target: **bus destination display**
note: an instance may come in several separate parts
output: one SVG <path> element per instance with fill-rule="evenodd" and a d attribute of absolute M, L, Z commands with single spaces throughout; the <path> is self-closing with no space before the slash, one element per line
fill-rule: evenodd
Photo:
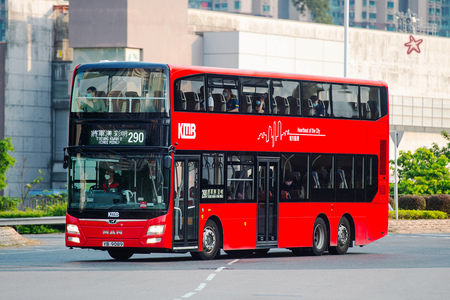
<path fill-rule="evenodd" d="M 90 145 L 145 145 L 145 130 L 91 130 L 90 135 Z"/>

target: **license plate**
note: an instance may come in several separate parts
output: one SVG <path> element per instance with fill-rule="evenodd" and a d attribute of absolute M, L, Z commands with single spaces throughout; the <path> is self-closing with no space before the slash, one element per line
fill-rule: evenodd
<path fill-rule="evenodd" d="M 117 241 L 103 241 L 102 244 L 103 247 L 124 247 L 124 242 L 120 241 L 121 242 Z"/>

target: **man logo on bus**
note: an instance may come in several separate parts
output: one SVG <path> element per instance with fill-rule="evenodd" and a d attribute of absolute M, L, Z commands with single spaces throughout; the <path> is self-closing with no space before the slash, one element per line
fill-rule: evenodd
<path fill-rule="evenodd" d="M 193 123 L 179 123 L 178 126 L 178 138 L 183 139 L 195 139 L 196 137 L 196 125 Z"/>

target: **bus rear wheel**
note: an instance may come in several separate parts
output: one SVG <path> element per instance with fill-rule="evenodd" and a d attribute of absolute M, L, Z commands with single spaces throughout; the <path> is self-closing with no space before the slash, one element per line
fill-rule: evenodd
<path fill-rule="evenodd" d="M 337 240 L 337 246 L 335 246 L 329 247 L 329 253 L 334 254 L 345 254 L 347 251 L 349 247 L 351 240 L 351 235 L 350 226 L 349 222 L 346 217 L 342 217 L 339 223 L 338 229 Z"/>
<path fill-rule="evenodd" d="M 319 217 L 320 218 L 317 218 L 314 224 L 313 231 L 313 237 L 312 254 L 318 256 L 322 255 L 326 249 L 328 243 L 327 234 L 327 230 L 326 225 L 323 219 Z"/>
<path fill-rule="evenodd" d="M 133 253 L 134 254 L 132 251 L 121 249 L 111 249 L 107 251 L 111 257 L 117 260 L 125 261 L 132 257 Z"/>
<path fill-rule="evenodd" d="M 212 220 L 208 220 L 205 225 L 203 233 L 202 244 L 202 251 L 198 252 L 198 254 L 192 255 L 195 259 L 197 257 L 204 260 L 210 260 L 215 258 L 219 254 L 220 246 L 220 235 L 218 227 L 216 223 Z"/>

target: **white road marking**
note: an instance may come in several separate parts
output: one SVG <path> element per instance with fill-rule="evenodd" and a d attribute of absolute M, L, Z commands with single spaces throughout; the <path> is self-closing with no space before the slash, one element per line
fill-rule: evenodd
<path fill-rule="evenodd" d="M 210 274 L 206 279 L 207 281 L 211 281 L 215 276 L 217 274 Z"/>
<path fill-rule="evenodd" d="M 235 259 L 237 260 L 234 260 L 228 263 L 227 265 L 231 265 L 239 261 L 239 259 Z"/>
<path fill-rule="evenodd" d="M 195 293 L 196 292 L 192 292 L 188 293 L 182 296 L 182 298 L 188 298 L 194 295 Z"/>
<path fill-rule="evenodd" d="M 187 293 L 180 298 L 182 298 L 187 299 L 185 298 L 189 298 L 194 295 L 198 292 L 202 291 L 207 285 L 206 283 L 200 283 L 200 285 L 192 292 Z M 206 279 L 206 281 L 210 281 L 213 280 L 216 275 L 215 273 L 211 273 Z M 227 263 L 227 265 L 231 265 L 239 261 L 239 259 L 237 259 Z M 221 272 L 221 271 L 226 268 L 223 266 L 216 269 L 215 272 Z M 180 299 L 176 299 L 174 300 L 178 300 Z"/>
<path fill-rule="evenodd" d="M 201 291 L 206 285 L 206 283 L 202 283 L 194 290 L 197 291 Z"/>

